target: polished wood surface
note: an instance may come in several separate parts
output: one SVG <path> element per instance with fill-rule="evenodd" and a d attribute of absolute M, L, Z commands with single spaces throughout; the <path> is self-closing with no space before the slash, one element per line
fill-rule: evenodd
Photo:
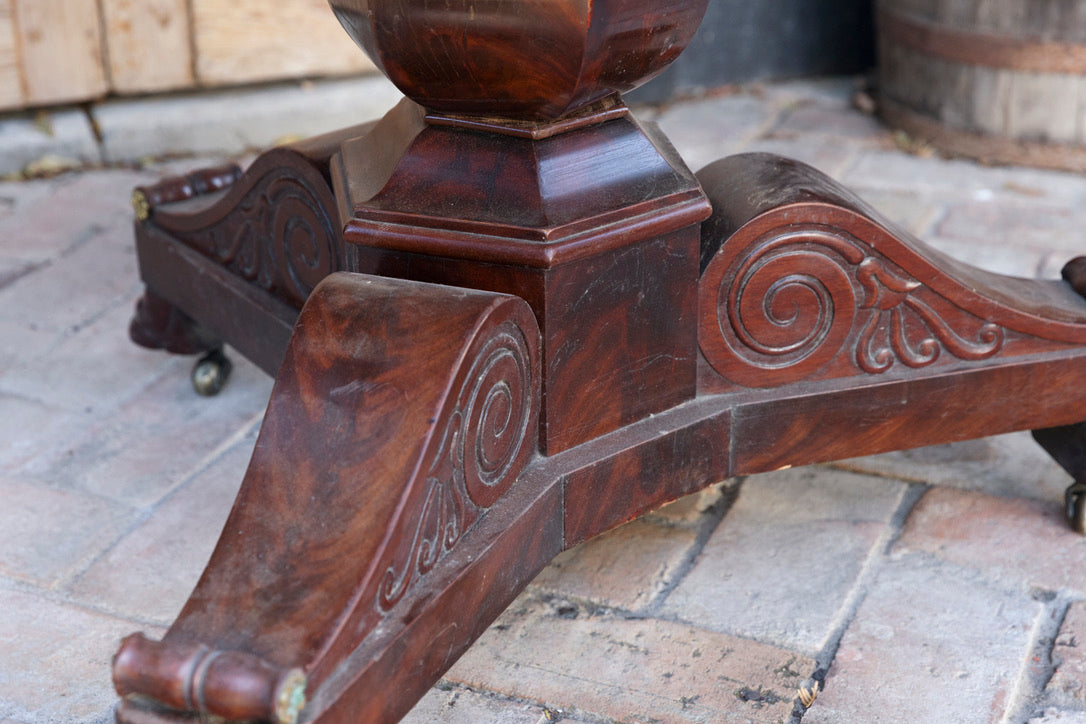
<path fill-rule="evenodd" d="M 221 539 L 196 589 L 161 642 L 128 638 L 114 664 L 122 724 L 192 723 L 210 715 L 289 722 L 395 722 L 408 710 L 555 554 L 680 496 L 735 475 L 1030 428 L 1082 484 L 1082 424 L 1086 414 L 1086 260 L 1069 263 L 1062 282 L 999 277 L 955 262 L 887 223 L 847 190 L 808 166 L 763 153 L 731 157 L 692 175 L 656 128 L 635 119 L 618 99 L 593 106 L 593 94 L 562 96 L 546 67 L 535 75 L 556 105 L 535 107 L 531 82 L 489 79 L 502 114 L 455 118 L 419 90 L 376 123 L 266 153 L 242 175 L 220 169 L 142 190 L 136 245 L 148 291 L 132 331 L 136 341 L 182 352 L 230 343 L 277 377 L 260 437 Z M 577 3 L 526 2 L 527 19 L 562 11 L 562 23 L 535 35 L 501 2 L 480 20 L 480 50 L 503 54 L 516 33 L 526 46 L 551 33 L 607 38 L 625 18 L 649 56 L 665 15 L 630 3 L 597 4 L 590 18 Z M 401 9 L 423 56 L 435 52 L 420 18 L 453 39 L 467 37 L 460 5 L 426 15 L 426 3 L 333 1 L 369 48 L 412 57 L 405 37 L 385 37 Z M 1086 492 L 1072 485 L 1067 516 L 1077 527 L 1086 517 Z M 450 78 L 427 79 L 403 57 L 403 72 L 436 88 L 459 88 Z M 675 2 L 675 19 L 688 30 L 698 3 Z M 594 69 L 584 82 L 611 93 L 604 70 Z"/>
<path fill-rule="evenodd" d="M 552 121 L 606 97 L 628 91 L 659 73 L 685 49 L 703 17 L 708 0 L 609 0 L 603 3 L 586 0 L 452 0 L 437 7 L 425 0 L 329 0 L 346 31 L 405 95 L 431 110 L 445 114 Z"/>

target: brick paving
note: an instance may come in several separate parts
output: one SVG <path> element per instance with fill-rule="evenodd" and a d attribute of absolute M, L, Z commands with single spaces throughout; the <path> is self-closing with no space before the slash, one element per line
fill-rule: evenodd
<path fill-rule="evenodd" d="M 407 717 L 414 724 L 537 724 L 558 719 L 576 724 L 675 722 L 792 722 L 796 690 L 817 671 L 825 671 L 825 688 L 802 721 L 823 724 L 979 722 L 1086 724 L 1086 542 L 1065 530 L 1059 507 L 1067 477 L 1023 433 L 738 479 L 676 503 L 560 556 Z M 120 636 L 136 629 L 160 635 L 182 605 L 209 554 L 251 452 L 272 381 L 241 358 L 227 390 L 211 401 L 194 396 L 188 382 L 189 360 L 144 351 L 127 342 L 126 327 L 139 287 L 130 231 L 129 190 L 162 175 L 223 160 L 221 155 L 123 168 L 89 168 L 44 179 L 0 183 L 0 573 L 0 724 L 94 723 L 112 720 L 109 660 Z M 852 80 L 831 79 L 751 87 L 638 112 L 659 122 L 694 168 L 728 153 L 765 149 L 812 163 L 843 181 L 889 216 L 945 252 L 996 271 L 1051 276 L 1081 247 L 1086 177 L 911 155 L 895 147 L 894 135 L 851 107 Z M 88 158 L 85 140 L 58 138 L 56 153 Z M 28 131 L 24 120 L 0 121 L 0 146 Z M 102 114 L 123 129 L 139 120 L 113 108 Z"/>

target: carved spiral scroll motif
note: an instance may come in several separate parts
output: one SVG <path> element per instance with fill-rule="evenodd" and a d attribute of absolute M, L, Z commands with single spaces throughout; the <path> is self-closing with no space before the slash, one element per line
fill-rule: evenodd
<path fill-rule="evenodd" d="M 913 369 L 934 364 L 945 352 L 960 360 L 975 361 L 989 358 L 1001 351 L 1006 334 L 1000 326 L 956 312 L 956 320 L 971 318 L 970 322 L 948 322 L 942 313 L 923 298 L 924 286 L 876 254 L 873 248 L 847 234 L 827 226 L 791 224 L 769 230 L 756 238 L 744 238 L 742 229 L 722 246 L 704 270 L 700 284 L 699 343 L 708 363 L 723 377 L 746 387 L 769 387 L 805 379 L 842 357 L 859 374 L 882 374 L 898 363 Z M 968 325 L 972 329 L 964 333 L 954 327 Z"/>
<path fill-rule="evenodd" d="M 533 415 L 532 395 L 531 358 L 523 332 L 513 321 L 505 321 L 493 332 L 474 357 L 460 387 L 455 408 L 448 417 L 425 480 L 426 490 L 421 512 L 411 519 L 415 527 L 394 557 L 381 580 L 378 603 L 381 610 L 388 611 L 404 596 L 413 580 L 428 573 L 456 544 L 481 515 L 509 490 L 531 450 L 528 433 Z"/>
<path fill-rule="evenodd" d="M 525 442 L 531 404 L 531 381 L 528 350 L 522 333 L 508 321 L 490 341 L 468 375 L 468 393 L 462 407 L 464 411 L 464 463 L 466 487 L 473 503 L 481 508 L 488 508 L 504 494 L 512 482 L 511 470 Z"/>
<path fill-rule="evenodd" d="M 719 373 L 737 383 L 752 387 L 769 386 L 808 376 L 838 355 L 847 339 L 856 313 L 858 290 L 849 270 L 864 258 L 863 250 L 852 240 L 820 229 L 803 229 L 759 240 L 752 253 L 742 255 L 724 248 L 704 272 L 700 286 L 702 317 L 701 347 L 708 361 Z"/>
<path fill-rule="evenodd" d="M 215 216 L 213 210 L 207 213 L 208 224 L 195 228 L 172 228 L 168 213 L 157 213 L 155 219 L 187 244 L 250 282 L 300 308 L 318 283 L 329 274 L 342 268 L 342 250 L 336 225 L 329 214 L 335 207 L 327 184 L 317 171 L 307 166 L 265 163 L 266 168 L 254 168 L 235 184 L 232 195 L 220 202 L 230 210 L 221 216 Z"/>
<path fill-rule="evenodd" d="M 337 238 L 333 225 L 313 193 L 296 179 L 282 178 L 273 180 L 268 186 L 267 195 L 272 211 L 270 222 L 270 237 L 273 241 L 277 282 L 289 298 L 304 301 L 320 281 L 338 268 Z"/>

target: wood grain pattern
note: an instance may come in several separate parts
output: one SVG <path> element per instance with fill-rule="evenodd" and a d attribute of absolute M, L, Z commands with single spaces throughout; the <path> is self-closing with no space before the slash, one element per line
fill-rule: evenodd
<path fill-rule="evenodd" d="M 656 128 L 626 115 L 537 140 L 500 133 L 483 134 L 452 127 L 426 125 L 421 109 L 406 99 L 365 136 L 346 142 L 332 175 L 344 198 L 344 239 L 355 262 L 354 271 L 516 294 L 530 302 L 543 331 L 544 377 L 543 447 L 550 455 L 692 398 L 695 376 L 693 299 L 697 273 L 698 222 L 709 213 L 708 205 L 688 169 Z M 605 352 L 584 343 L 603 329 L 610 339 Z"/>
<path fill-rule="evenodd" d="M 692 290 L 705 299 L 729 301 L 732 288 L 780 297 L 753 305 L 780 315 L 782 302 L 801 326 L 829 316 L 817 290 L 822 284 L 850 323 L 835 354 L 818 364 L 754 365 L 753 372 L 701 354 L 696 395 L 544 455 L 531 454 L 542 409 L 538 386 L 548 335 L 573 335 L 585 358 L 607 364 L 616 347 L 633 350 L 661 332 L 650 323 L 616 339 L 609 329 L 641 314 L 638 297 L 620 295 L 579 314 L 569 296 L 603 279 L 606 286 L 645 290 L 644 269 L 666 266 L 660 261 L 626 265 L 622 257 L 637 258 L 636 245 L 615 247 L 621 256 L 578 255 L 550 270 L 508 260 L 492 263 L 355 245 L 351 262 L 391 276 L 440 277 L 444 286 L 373 276 L 333 274 L 310 296 L 294 331 L 241 495 L 205 575 L 166 639 L 170 652 L 200 644 L 255 656 L 276 670 L 302 665 L 313 680 L 305 722 L 396 722 L 553 554 L 668 501 L 729 476 L 1017 430 L 1074 425 L 1086 407 L 1086 302 L 1069 283 L 1007 279 L 956 264 L 882 223 L 860 200 L 809 167 L 760 153 L 713 164 L 699 175 L 714 209 L 702 228 L 701 279 Z M 149 224 L 156 244 L 190 265 L 179 277 L 201 280 L 196 297 L 207 302 L 195 317 L 222 325 L 223 301 L 245 289 L 271 296 L 216 261 L 170 239 L 166 231 Z M 531 413 L 520 417 L 515 383 L 490 384 L 488 372 L 524 355 L 490 353 L 508 325 L 523 330 L 533 373 Z M 121 724 L 175 724 L 199 720 L 129 700 L 118 712 Z M 509 473 L 470 482 L 470 462 L 502 460 L 506 433 L 523 440 Z M 536 338 L 537 305 L 548 296 L 541 279 L 556 268 L 567 275 L 552 293 L 566 316 L 543 309 L 550 331 Z M 185 211 L 205 221 L 209 212 L 189 199 L 163 205 L 153 217 L 183 228 Z M 703 305 L 698 333 L 703 352 L 721 330 L 717 305 Z M 578 392 L 598 384 L 600 365 L 581 367 L 561 378 Z M 490 410 L 498 424 L 478 427 L 494 434 L 472 435 L 469 409 Z M 745 256 L 770 278 L 751 282 L 742 271 Z M 493 404 L 468 403 L 483 388 L 501 390 Z M 856 353 L 865 345 L 881 368 L 864 369 Z M 314 142 L 308 153 L 328 161 L 329 141 Z M 511 289 L 523 298 L 463 288 L 473 286 Z M 690 297 L 668 297 L 691 315 L 697 306 Z M 678 356 L 690 342 L 676 335 L 666 340 Z M 1082 263 L 1068 266 L 1068 278 L 1078 285 Z M 245 326 L 270 328 L 256 311 Z M 582 412 L 610 413 L 595 399 Z M 917 309 L 936 309 L 938 324 Z M 477 449 L 483 442 L 483 456 L 450 451 Z M 156 268 L 178 270 L 177 263 L 155 262 Z M 246 339 L 235 329 L 225 339 Z"/>
<path fill-rule="evenodd" d="M 108 48 L 110 86 L 113 92 L 129 93 L 168 90 L 191 86 L 194 81 L 191 33 L 186 0 L 100 0 L 105 27 L 105 41 Z"/>
<path fill-rule="evenodd" d="M 632 118 L 620 101 L 569 117 L 566 112 L 655 68 L 667 13 L 641 0 L 595 3 L 590 21 L 581 6 L 560 0 L 502 3 L 334 0 L 346 25 L 421 101 L 443 107 L 431 113 L 409 98 L 372 125 L 266 153 L 239 179 L 220 168 L 150 188 L 136 244 L 149 298 L 164 300 L 166 337 L 176 310 L 279 374 L 243 486 L 207 568 L 161 645 L 130 637 L 117 662 L 120 724 L 195 724 L 204 712 L 269 718 L 272 690 L 296 666 L 310 678 L 304 724 L 390 724 L 399 720 L 554 554 L 669 500 L 729 476 L 1024 429 L 1063 428 L 1056 457 L 1080 456 L 1086 389 L 1086 261 L 1068 264 L 1065 281 L 1040 282 L 997 276 L 957 263 L 888 225 L 846 190 L 807 166 L 761 153 L 712 163 L 695 179 L 657 129 Z M 476 77 L 452 77 L 427 63 L 456 45 Z M 498 96 L 494 119 L 451 117 L 472 110 L 492 85 Z M 534 74 L 520 52 L 542 42 L 558 49 Z M 511 59 L 511 76 L 488 77 L 494 59 Z M 475 37 L 467 28 L 479 6 L 487 8 Z M 676 38 L 691 30 L 690 16 L 680 12 Z M 680 0 L 666 7 L 695 11 L 699 0 Z"/>
<path fill-rule="evenodd" d="M 510 490 L 536 451 L 539 395 L 539 338 L 533 314 L 524 302 L 510 296 L 357 275 L 335 274 L 324 281 L 305 306 L 288 349 L 245 482 L 206 572 L 164 640 L 172 657 L 211 641 L 214 649 L 254 656 L 275 670 L 303 667 L 316 688 L 378 627 L 385 636 L 407 631 L 414 647 L 433 643 L 423 627 L 411 627 L 395 612 L 408 600 L 414 612 L 406 621 L 425 620 L 417 609 L 431 597 L 426 587 L 432 572 L 461 579 L 461 545 L 481 546 L 479 564 L 486 563 L 490 537 L 518 527 L 508 518 L 498 526 L 478 528 Z M 522 564 L 520 548 L 500 577 L 509 580 L 511 597 L 560 549 L 560 528 L 551 524 L 531 565 Z M 129 672 L 142 668 L 130 658 L 124 660 L 126 692 L 185 691 L 185 686 L 157 675 L 143 680 Z M 451 650 L 458 651 L 468 644 L 455 635 Z M 184 666 L 164 667 L 181 677 Z M 502 609 L 487 602 L 493 618 Z M 209 699 L 205 711 L 216 711 L 215 702 Z M 540 510 L 553 519 L 553 505 Z M 312 450 L 312 458 L 290 451 Z M 432 616 L 450 615 L 439 606 Z M 431 333 L 418 335 L 421 324 Z"/>
<path fill-rule="evenodd" d="M 25 99 L 21 70 L 21 59 L 19 54 L 14 13 L 14 0 L 0 0 L 0 108 L 15 108 L 21 106 Z"/>
<path fill-rule="evenodd" d="M 404 94 L 428 109 L 447 113 L 548 122 L 613 95 L 628 91 L 660 72 L 686 48 L 703 17 L 708 0 L 673 0 L 665 5 L 653 0 L 611 0 L 601 8 L 591 3 L 562 0 L 524 0 L 517 2 L 449 0 L 438 13 L 428 0 L 331 0 L 331 5 L 347 31 Z"/>
<path fill-rule="evenodd" d="M 948 369 L 986 360 L 1025 355 L 1086 343 L 1086 321 L 1081 298 L 1064 282 L 1033 282 L 1009 279 L 964 266 L 878 218 L 877 214 L 833 181 L 807 167 L 767 154 L 746 154 L 712 164 L 698 174 L 717 210 L 703 238 L 699 336 L 703 356 L 722 378 L 744 387 L 773 387 L 795 381 L 887 375 L 902 369 Z"/>
<path fill-rule="evenodd" d="M 926 18 L 945 27 L 956 30 L 1006 36 L 1013 34 L 1021 37 L 1086 43 L 1086 8 L 1081 3 L 1054 0 L 892 0 L 893 8 L 900 13 L 918 18 Z"/>
<path fill-rule="evenodd" d="M 20 63 L 22 70 L 26 103 L 36 105 L 88 99 L 106 94 L 108 86 L 102 50 L 102 34 L 97 3 L 65 0 L 13 0 L 20 43 Z"/>
<path fill-rule="evenodd" d="M 328 10 L 326 0 L 296 0 L 276 3 L 229 0 L 192 0 L 193 44 L 196 50 L 196 74 L 199 84 L 220 85 L 277 79 L 352 73 L 369 69 L 373 67 L 344 34 Z"/>
<path fill-rule="evenodd" d="M 881 0 L 878 6 L 880 89 L 884 102 L 880 110 L 887 121 L 944 150 L 999 162 L 1026 163 L 1066 168 L 1082 168 L 1082 152 L 1064 153 L 1068 148 L 1086 144 L 1086 129 L 1081 122 L 1081 109 L 1086 99 L 1086 12 L 1080 4 L 1046 0 L 1029 3 L 1006 0 L 953 1 L 934 3 L 923 0 Z"/>

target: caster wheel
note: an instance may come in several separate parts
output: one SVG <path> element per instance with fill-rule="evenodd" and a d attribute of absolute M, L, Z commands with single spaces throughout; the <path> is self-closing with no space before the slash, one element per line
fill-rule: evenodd
<path fill-rule="evenodd" d="M 215 349 L 202 356 L 197 362 L 192 370 L 191 379 L 194 390 L 201 396 L 213 396 L 218 394 L 227 382 L 233 365 L 221 349 Z"/>
<path fill-rule="evenodd" d="M 1065 514 L 1070 527 L 1079 534 L 1086 534 L 1086 483 L 1080 482 L 1072 485 L 1065 491 Z"/>

